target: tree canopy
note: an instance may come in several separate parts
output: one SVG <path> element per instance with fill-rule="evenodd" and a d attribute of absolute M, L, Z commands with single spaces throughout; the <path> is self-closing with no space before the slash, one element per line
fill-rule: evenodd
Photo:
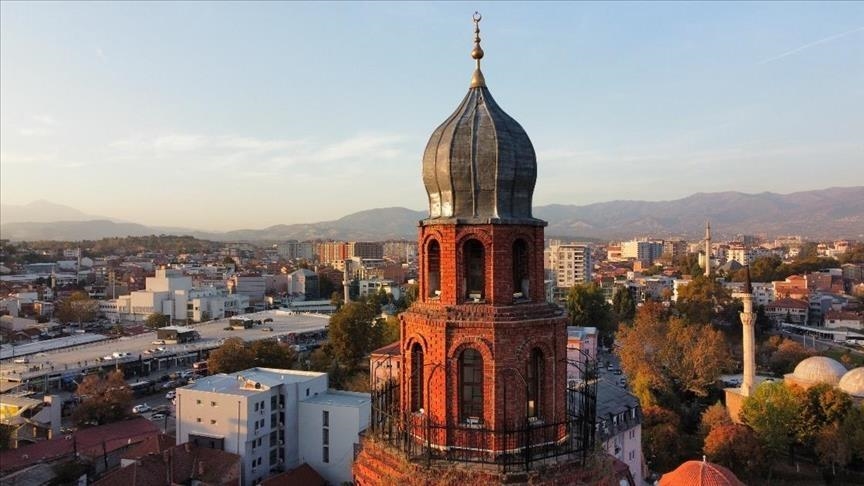
<path fill-rule="evenodd" d="M 567 296 L 565 305 L 571 326 L 597 327 L 602 338 L 607 339 L 614 335 L 615 329 L 612 313 L 612 308 L 606 300 L 603 290 L 595 283 L 575 285 L 571 288 Z"/>
<path fill-rule="evenodd" d="M 99 307 L 99 302 L 91 298 L 87 293 L 82 291 L 76 291 L 66 298 L 60 301 L 55 314 L 60 321 L 66 323 L 76 323 L 80 326 L 84 322 L 92 321 L 98 313 Z"/>
<path fill-rule="evenodd" d="M 145 325 L 150 328 L 160 328 L 168 326 L 170 323 L 170 316 L 165 315 L 160 313 L 153 313 L 148 316 L 145 321 Z"/>
<path fill-rule="evenodd" d="M 295 351 L 289 346 L 283 345 L 272 339 L 259 340 L 252 343 L 247 343 L 237 336 L 228 339 L 218 348 L 211 352 L 208 361 L 208 370 L 212 373 L 231 373 L 255 367 L 290 369 L 295 365 L 297 356 Z"/>
<path fill-rule="evenodd" d="M 123 419 L 131 413 L 132 393 L 127 384 L 121 371 L 115 371 L 108 374 L 104 379 L 96 374 L 87 375 L 77 388 L 76 393 L 82 400 L 75 410 L 73 417 L 74 422 L 79 425 L 86 425 L 94 423 L 100 425 Z"/>

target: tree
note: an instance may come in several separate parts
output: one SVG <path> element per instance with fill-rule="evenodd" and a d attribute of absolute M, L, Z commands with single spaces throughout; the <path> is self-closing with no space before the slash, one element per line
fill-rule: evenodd
<path fill-rule="evenodd" d="M 115 371 L 108 374 L 105 379 L 95 374 L 87 375 L 77 389 L 76 393 L 82 400 L 73 414 L 73 419 L 77 425 L 87 425 L 95 423 L 99 425 L 120 420 L 126 417 L 131 411 L 132 393 L 127 384 L 121 371 Z"/>
<path fill-rule="evenodd" d="M 678 287 L 678 297 L 675 307 L 686 321 L 690 323 L 710 323 L 715 315 L 715 308 L 729 305 L 731 301 L 731 296 L 728 291 L 723 288 L 721 284 L 714 280 L 698 274 L 686 285 Z"/>
<path fill-rule="evenodd" d="M 153 313 L 148 316 L 145 321 L 145 325 L 149 328 L 154 329 L 165 327 L 170 324 L 170 316 L 159 313 Z"/>
<path fill-rule="evenodd" d="M 797 364 L 804 359 L 814 354 L 799 343 L 790 339 L 782 338 L 777 346 L 776 350 L 768 357 L 768 366 L 775 374 L 783 374 L 792 372 Z"/>
<path fill-rule="evenodd" d="M 731 362 L 728 348 L 720 332 L 704 325 L 688 325 L 680 318 L 668 318 L 662 305 L 655 303 L 646 303 L 637 312 L 633 325 L 621 327 L 617 335 L 617 352 L 621 360 L 621 367 L 627 375 L 643 407 L 657 403 L 670 408 L 677 408 L 681 398 L 705 397 L 716 380 Z"/>
<path fill-rule="evenodd" d="M 795 440 L 795 429 L 792 425 L 796 422 L 801 410 L 801 404 L 799 399 L 793 391 L 782 382 L 763 382 L 755 391 L 752 396 L 745 399 L 742 409 L 742 416 L 744 423 L 750 426 L 756 434 L 770 462 L 774 462 L 789 451 Z"/>
<path fill-rule="evenodd" d="M 626 286 L 616 288 L 613 295 L 612 310 L 615 316 L 616 320 L 629 322 L 634 318 L 636 310 L 635 303 L 629 290 Z"/>
<path fill-rule="evenodd" d="M 845 438 L 838 423 L 831 423 L 822 427 L 815 436 L 814 450 L 821 465 L 831 466 L 832 475 L 836 475 L 836 465 L 844 467 L 852 460 L 852 451 L 849 447 L 849 443 Z"/>
<path fill-rule="evenodd" d="M 608 340 L 613 336 L 616 329 L 612 316 L 611 307 L 606 300 L 603 290 L 595 283 L 574 285 L 570 290 L 566 299 L 566 307 L 571 326 L 597 327 L 602 339 Z"/>
<path fill-rule="evenodd" d="M 11 448 L 11 440 L 15 431 L 17 427 L 12 425 L 4 424 L 0 424 L 0 451 L 6 450 Z"/>
<path fill-rule="evenodd" d="M 255 355 L 242 339 L 238 337 L 233 337 L 227 339 L 221 346 L 210 353 L 208 360 L 208 369 L 210 373 L 230 373 L 254 367 L 256 363 Z"/>
<path fill-rule="evenodd" d="M 711 431 L 720 426 L 729 425 L 733 423 L 725 406 L 718 401 L 718 402 L 710 406 L 702 413 L 700 423 L 700 432 L 706 437 Z"/>
<path fill-rule="evenodd" d="M 68 323 L 77 323 L 79 328 L 83 322 L 92 320 L 96 317 L 99 307 L 98 301 L 93 300 L 86 292 L 78 291 L 73 293 L 68 297 L 60 302 L 57 308 L 56 315 L 61 322 Z"/>
<path fill-rule="evenodd" d="M 349 302 L 344 305 L 331 317 L 329 327 L 329 338 L 334 357 L 339 363 L 353 368 L 362 357 L 375 348 L 380 341 L 383 329 L 383 325 L 376 325 L 376 314 L 372 308 L 364 303 L 358 302 Z"/>
<path fill-rule="evenodd" d="M 645 456 L 649 462 L 649 466 L 653 471 L 662 472 L 671 471 L 681 463 L 680 447 L 682 442 L 680 418 L 672 411 L 660 407 L 652 406 L 643 408 L 642 433 L 642 442 Z"/>
<path fill-rule="evenodd" d="M 810 446 L 827 425 L 840 423 L 846 415 L 852 404 L 851 398 L 844 392 L 828 384 L 820 384 L 809 388 L 803 392 L 802 397 L 801 410 L 796 423 L 797 438 L 801 443 Z"/>
<path fill-rule="evenodd" d="M 762 469 L 763 461 L 763 454 L 761 445 L 752 429 L 746 426 L 729 422 L 717 426 L 712 429 L 705 439 L 703 450 L 709 460 L 729 468 L 739 477 L 746 477 Z"/>
<path fill-rule="evenodd" d="M 283 369 L 291 369 L 295 364 L 297 357 L 296 352 L 290 347 L 286 345 L 284 346 L 272 339 L 266 339 L 253 342 L 250 347 L 251 352 L 254 356 L 255 366 L 261 367 Z"/>
<path fill-rule="evenodd" d="M 853 460 L 864 461 L 864 402 L 849 409 L 840 426 L 841 436 L 848 445 Z"/>

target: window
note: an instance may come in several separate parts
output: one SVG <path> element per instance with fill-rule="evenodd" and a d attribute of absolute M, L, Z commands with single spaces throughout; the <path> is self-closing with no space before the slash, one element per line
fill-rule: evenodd
<path fill-rule="evenodd" d="M 441 291 L 440 274 L 440 246 L 437 240 L 431 240 L 428 245 L 426 254 L 427 264 L 426 274 L 427 278 L 426 287 L 427 285 L 427 296 L 431 298 L 435 298 L 439 296 Z"/>
<path fill-rule="evenodd" d="M 323 430 L 322 428 L 322 444 L 325 445 L 329 445 L 329 430 L 328 428 L 324 428 Z"/>
<path fill-rule="evenodd" d="M 259 409 L 259 404 L 257 401 L 254 406 L 254 411 L 258 411 Z"/>
<path fill-rule="evenodd" d="M 305 391 L 305 395 L 308 397 L 310 393 L 310 392 L 309 388 L 306 388 Z"/>
<path fill-rule="evenodd" d="M 484 298 L 485 284 L 485 252 L 482 243 L 477 240 L 472 239 L 467 241 L 464 246 L 463 251 L 466 298 L 473 300 L 480 300 Z"/>
<path fill-rule="evenodd" d="M 211 407 L 215 407 L 217 406 L 217 402 L 213 401 L 210 402 Z"/>
<path fill-rule="evenodd" d="M 512 248 L 513 266 L 512 270 L 513 274 L 513 291 L 514 300 L 530 299 L 529 288 L 529 255 L 527 243 L 521 239 L 517 239 L 514 243 Z"/>
<path fill-rule="evenodd" d="M 259 437 L 257 440 L 257 445 L 260 447 L 262 444 L 262 438 Z"/>
<path fill-rule="evenodd" d="M 197 405 L 201 405 L 202 404 L 202 400 L 198 399 L 196 399 L 196 403 Z"/>
<path fill-rule="evenodd" d="M 478 351 L 469 347 L 463 351 L 460 356 L 458 365 L 459 373 L 459 393 L 460 415 L 461 420 L 466 421 L 469 419 L 479 420 L 483 414 L 483 362 L 482 357 Z"/>
<path fill-rule="evenodd" d="M 202 421 L 202 420 L 199 416 L 197 419 L 196 417 L 196 422 L 199 423 L 203 422 Z"/>
<path fill-rule="evenodd" d="M 530 360 L 528 364 L 527 382 L 528 386 L 528 397 L 527 412 L 529 417 L 539 417 L 541 412 L 541 403 L 543 388 L 543 379 L 544 375 L 543 364 L 543 354 L 540 349 L 534 348 L 531 353 Z"/>
<path fill-rule="evenodd" d="M 423 399 L 424 385 L 423 381 L 424 355 L 422 347 L 419 343 L 414 343 L 411 349 L 411 403 L 411 411 L 416 412 L 420 411 L 423 406 Z"/>
<path fill-rule="evenodd" d="M 329 425 L 329 411 L 325 410 L 322 413 L 322 422 L 323 426 L 328 427 Z"/>
<path fill-rule="evenodd" d="M 217 421 L 215 419 L 211 419 L 210 422 L 211 425 L 216 425 Z"/>
<path fill-rule="evenodd" d="M 322 455 L 322 462 L 325 463 L 329 463 L 329 446 L 323 446 Z"/>

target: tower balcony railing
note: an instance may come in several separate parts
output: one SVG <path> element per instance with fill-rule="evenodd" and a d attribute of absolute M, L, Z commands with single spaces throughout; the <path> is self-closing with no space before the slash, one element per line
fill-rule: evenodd
<path fill-rule="evenodd" d="M 409 461 L 424 462 L 429 466 L 453 462 L 486 464 L 503 472 L 515 472 L 531 470 L 541 465 L 564 461 L 576 461 L 585 462 L 594 445 L 594 416 L 596 396 L 593 386 L 588 384 L 567 390 L 568 403 L 572 404 L 565 420 L 551 421 L 524 419 L 502 427 L 492 428 L 482 423 L 443 423 L 422 412 L 404 412 L 399 405 L 400 388 L 398 382 L 392 381 L 372 391 L 372 422 L 369 434 L 380 443 L 398 451 Z"/>

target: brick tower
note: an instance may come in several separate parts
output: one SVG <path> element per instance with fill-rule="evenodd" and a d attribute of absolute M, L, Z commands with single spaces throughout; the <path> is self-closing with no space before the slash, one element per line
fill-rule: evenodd
<path fill-rule="evenodd" d="M 428 468 L 436 463 L 445 470 L 457 462 L 496 464 L 504 474 L 517 468 L 526 473 L 534 461 L 543 460 L 550 479 L 555 477 L 548 463 L 550 458 L 562 471 L 574 465 L 574 457 L 590 448 L 584 426 L 593 427 L 593 420 L 578 423 L 567 388 L 566 319 L 562 309 L 545 301 L 543 258 L 545 222 L 532 216 L 532 200 L 537 172 L 535 151 L 525 130 L 499 107 L 491 95 L 479 66 L 484 54 L 479 39 L 479 14 L 475 14 L 473 58 L 477 61 L 468 92 L 453 114 L 432 133 L 423 155 L 422 172 L 429 203 L 429 217 L 419 222 L 419 293 L 417 301 L 402 315 L 398 382 L 391 388 L 373 390 L 373 436 L 384 440 L 366 442 L 354 468 L 358 484 L 405 481 L 424 484 L 442 479 Z M 393 456 L 424 461 L 427 469 L 400 470 Z M 501 481 L 484 475 L 483 484 Z M 540 485 L 546 480 L 532 479 Z"/>

